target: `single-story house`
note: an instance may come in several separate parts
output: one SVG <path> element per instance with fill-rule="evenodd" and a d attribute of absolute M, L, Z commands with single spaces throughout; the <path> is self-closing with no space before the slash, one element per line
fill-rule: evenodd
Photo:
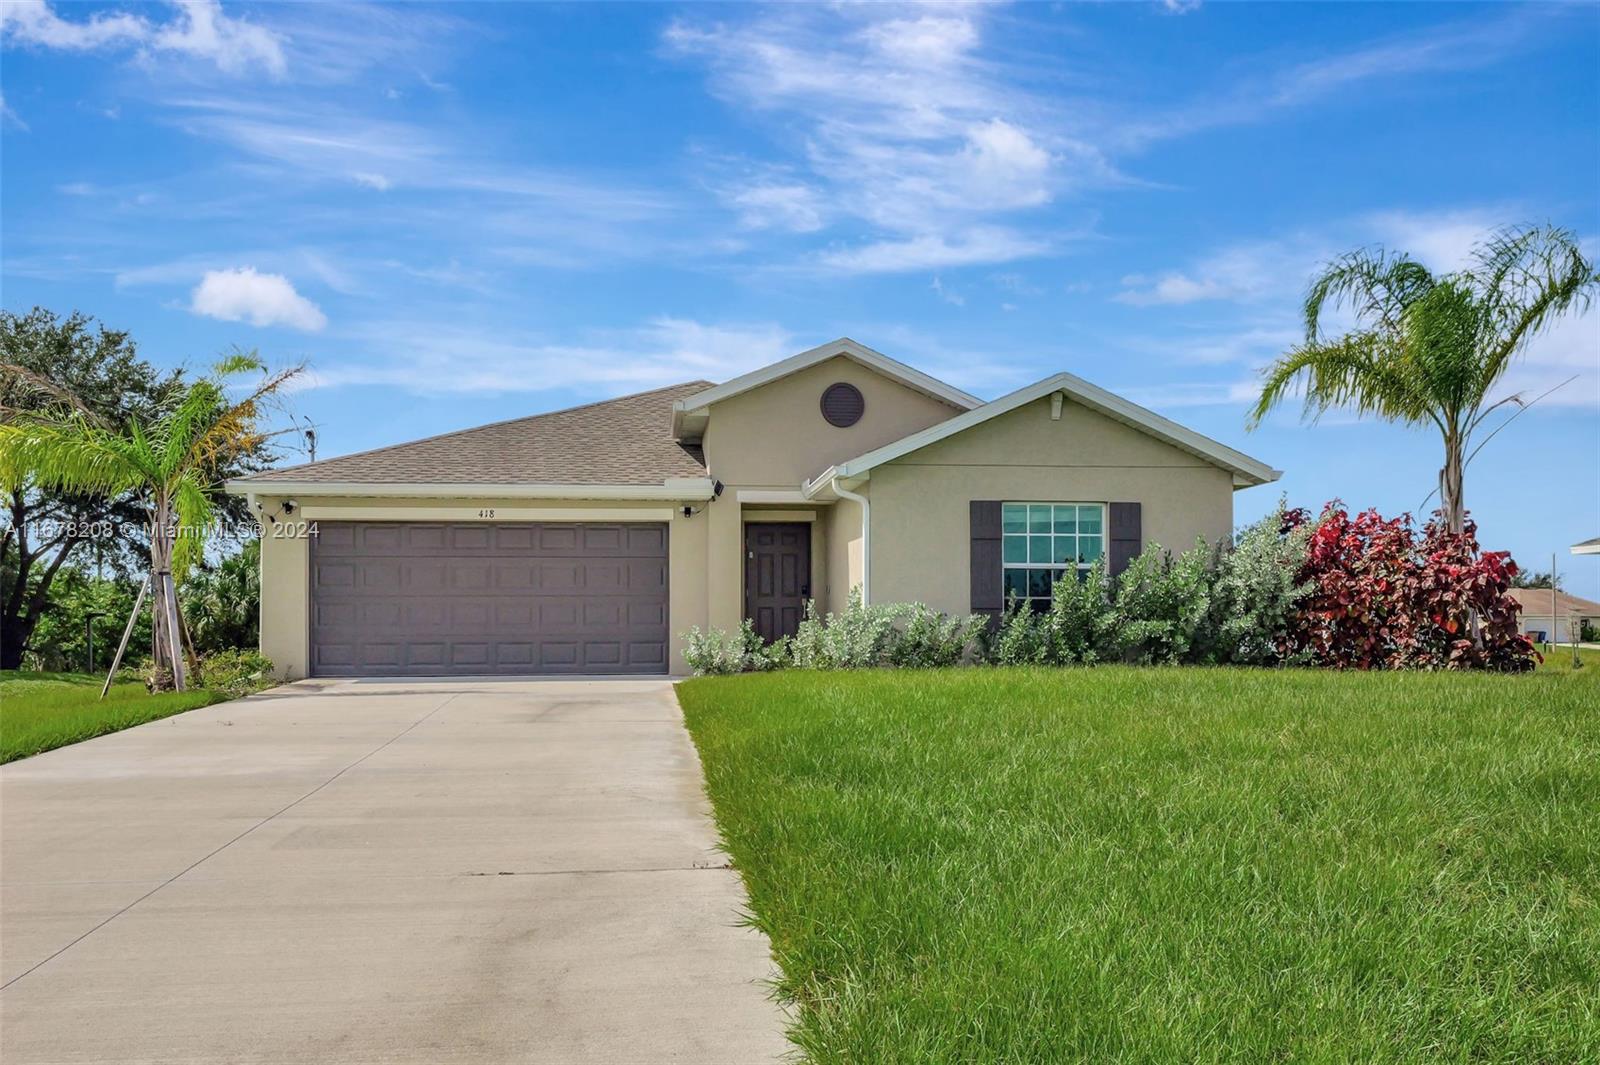
<path fill-rule="evenodd" d="M 1520 604 L 1519 625 L 1521 631 L 1534 636 L 1536 640 L 1548 640 L 1553 636 L 1556 643 L 1571 643 L 1575 634 L 1581 636 L 1582 625 L 1586 620 L 1593 628 L 1600 629 L 1600 603 L 1548 589 L 1526 588 L 1512 588 L 1508 594 Z M 1554 608 L 1555 621 L 1552 626 L 1552 604 Z"/>
<path fill-rule="evenodd" d="M 840 610 L 855 587 L 871 602 L 921 601 L 943 612 L 999 614 L 1009 595 L 1046 602 L 1053 582 L 1105 556 L 1115 572 L 1150 542 L 1179 548 L 1232 533 L 1234 491 L 1274 481 L 1281 472 L 1065 372 L 987 402 L 849 339 L 840 339 L 720 384 L 697 381 L 269 472 L 228 483 L 263 518 L 261 647 L 285 676 L 683 672 L 682 634 L 693 626 L 735 630 L 747 617 L 766 638 L 794 632 L 809 599 L 825 611 Z"/>

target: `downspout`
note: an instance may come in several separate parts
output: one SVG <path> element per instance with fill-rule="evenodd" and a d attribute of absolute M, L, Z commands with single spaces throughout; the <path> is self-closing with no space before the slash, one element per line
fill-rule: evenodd
<path fill-rule="evenodd" d="M 867 497 L 846 489 L 840 484 L 840 476 L 835 473 L 830 482 L 830 487 L 839 497 L 859 503 L 862 513 L 863 535 L 863 563 L 862 604 L 867 605 L 870 601 L 870 560 L 871 556 L 870 533 L 870 505 Z"/>

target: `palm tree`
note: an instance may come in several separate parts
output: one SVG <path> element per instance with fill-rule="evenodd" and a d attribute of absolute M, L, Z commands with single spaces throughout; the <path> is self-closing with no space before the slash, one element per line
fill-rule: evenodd
<path fill-rule="evenodd" d="M 1600 280 L 1569 231 L 1549 226 L 1502 229 L 1474 247 L 1468 269 L 1438 276 L 1408 256 L 1368 248 L 1334 260 L 1312 283 L 1304 305 L 1306 340 L 1264 370 L 1262 390 L 1248 421 L 1253 428 L 1303 381 L 1305 418 L 1312 421 L 1331 408 L 1349 408 L 1404 425 L 1436 425 L 1446 446 L 1437 489 L 1450 532 L 1464 530 L 1463 470 L 1498 428 L 1472 448 L 1474 437 L 1490 414 L 1504 406 L 1527 407 L 1520 393 L 1489 403 L 1490 394 L 1527 343 L 1569 310 L 1586 311 Z M 1352 311 L 1356 327 L 1330 339 L 1322 330 L 1325 311 Z"/>
<path fill-rule="evenodd" d="M 134 420 L 123 430 L 94 422 L 75 406 L 60 417 L 15 417 L 0 423 L 0 486 L 14 486 L 30 481 L 39 486 L 89 494 L 136 496 L 149 518 L 154 658 L 158 676 L 166 672 L 180 691 L 186 686 L 175 582 L 198 560 L 217 519 L 212 471 L 260 448 L 268 436 L 257 426 L 265 403 L 299 368 L 270 373 L 254 352 L 232 355 L 217 364 L 210 375 L 192 382 L 172 406 L 147 427 Z M 262 376 L 242 399 L 229 400 L 230 382 L 248 373 Z"/>

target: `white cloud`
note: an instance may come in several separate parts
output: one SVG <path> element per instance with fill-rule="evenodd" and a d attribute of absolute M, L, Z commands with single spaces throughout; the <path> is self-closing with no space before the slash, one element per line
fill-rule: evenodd
<path fill-rule="evenodd" d="M 1243 378 L 1238 380 L 1218 382 L 1168 382 L 1156 385 L 1133 385 L 1118 387 L 1113 389 L 1120 395 L 1139 405 L 1155 409 L 1166 409 L 1242 405 L 1254 401 L 1259 392 L 1259 382 L 1253 378 Z"/>
<path fill-rule="evenodd" d="M 350 176 L 356 183 L 381 192 L 389 190 L 392 186 L 392 181 L 382 174 L 370 172 L 355 172 Z"/>
<path fill-rule="evenodd" d="M 1563 10 L 1561 5 L 1506 5 L 1498 17 L 1477 17 L 1397 35 L 1237 79 L 1232 88 L 1221 94 L 1202 97 L 1163 113 L 1126 116 L 1106 131 L 1106 143 L 1133 149 L 1155 141 L 1266 119 L 1278 112 L 1355 93 L 1364 85 L 1446 72 L 1478 69 L 1496 64 L 1525 47 L 1543 31 L 1577 15 L 1578 8 Z"/>
<path fill-rule="evenodd" d="M 950 268 L 979 264 L 1009 261 L 1046 254 L 1051 247 L 1043 241 L 1025 236 L 1007 227 L 977 227 L 948 235 L 933 234 L 871 242 L 863 245 L 829 250 L 819 257 L 821 263 L 832 270 L 849 274 L 896 273 L 931 268 Z"/>
<path fill-rule="evenodd" d="M 29 132 L 31 127 L 10 107 L 2 93 L 0 93 L 0 126 L 8 122 L 24 132 Z M 0 14 L 5 10 L 0 7 Z"/>
<path fill-rule="evenodd" d="M 935 276 L 929 286 L 931 290 L 935 292 L 939 299 L 954 306 L 964 306 L 966 302 L 965 296 L 945 285 L 939 276 Z"/>
<path fill-rule="evenodd" d="M 1477 208 L 1462 210 L 1422 212 L 1397 210 L 1374 213 L 1361 220 L 1376 241 L 1393 251 L 1405 252 L 1437 273 L 1459 270 L 1469 265 L 1473 246 L 1491 234 L 1493 230 L 1520 212 L 1510 205 L 1493 209 Z"/>
<path fill-rule="evenodd" d="M 320 386 L 389 385 L 418 394 L 525 393 L 582 387 L 617 394 L 701 378 L 722 380 L 779 360 L 802 347 L 788 330 L 771 323 L 708 324 L 685 318 L 661 317 L 631 329 L 598 332 L 573 340 L 561 341 L 518 333 L 515 329 L 430 322 L 387 323 L 346 334 L 362 346 L 382 353 L 381 359 L 316 369 Z"/>
<path fill-rule="evenodd" d="M 60 18 L 45 0 L 8 0 L 0 9 L 0 26 L 7 40 L 59 50 L 88 51 L 129 45 L 147 54 L 172 53 L 208 60 L 227 73 L 239 74 L 258 66 L 277 78 L 283 76 L 287 67 L 281 36 L 259 25 L 223 14 L 219 0 L 185 0 L 173 3 L 173 19 L 157 24 L 125 12 L 100 12 L 80 22 Z"/>
<path fill-rule="evenodd" d="M 1322 242 L 1301 233 L 1272 240 L 1248 241 L 1229 246 L 1201 258 L 1185 269 L 1163 271 L 1154 275 L 1133 274 L 1122 278 L 1123 289 L 1113 299 L 1136 306 L 1178 305 L 1204 301 L 1252 302 L 1267 299 L 1293 302 L 1302 294 L 1319 260 L 1328 257 Z"/>
<path fill-rule="evenodd" d="M 190 309 L 195 314 L 230 321 L 247 321 L 256 326 L 283 325 L 300 331 L 313 332 L 322 330 L 327 324 L 326 316 L 314 303 L 297 293 L 286 277 L 276 274 L 260 274 L 252 266 L 237 269 L 208 271 L 193 292 Z"/>
<path fill-rule="evenodd" d="M 823 204 L 815 190 L 803 184 L 760 184 L 729 191 L 728 198 L 738 211 L 742 225 L 754 229 L 780 229 L 798 233 L 813 232 L 824 227 Z"/>
<path fill-rule="evenodd" d="M 777 206 L 788 208 L 798 199 L 808 209 L 761 216 L 803 222 L 785 227 L 803 233 L 850 221 L 865 230 L 861 248 L 823 251 L 815 261 L 824 269 L 852 272 L 929 270 L 970 262 L 999 262 L 1036 253 L 1049 242 L 1024 233 L 1003 216 L 1047 206 L 1061 190 L 1120 179 L 1094 147 L 1075 140 L 1005 68 L 981 59 L 983 9 L 946 8 L 907 16 L 906 9 L 866 5 L 823 8 L 784 7 L 736 24 L 674 24 L 665 41 L 676 54 L 705 61 L 714 90 L 732 106 L 775 120 L 774 129 L 804 179 L 785 183 Z M 748 225 L 750 187 L 737 187 L 726 196 Z M 753 187 L 761 198 L 776 199 L 764 182 Z M 817 201 L 828 204 L 825 213 L 809 209 Z"/>
<path fill-rule="evenodd" d="M 1141 306 L 1217 301 L 1298 303 L 1320 266 L 1341 253 L 1359 248 L 1377 246 L 1411 255 L 1437 273 L 1459 270 L 1469 264 L 1471 248 L 1507 220 L 1517 218 L 1521 211 L 1512 204 L 1436 211 L 1387 210 L 1333 222 L 1313 232 L 1303 231 L 1227 245 L 1182 268 L 1123 277 L 1123 289 L 1114 298 L 1121 302 Z"/>

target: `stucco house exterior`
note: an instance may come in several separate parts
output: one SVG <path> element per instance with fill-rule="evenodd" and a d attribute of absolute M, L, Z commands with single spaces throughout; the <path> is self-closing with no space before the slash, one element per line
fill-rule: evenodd
<path fill-rule="evenodd" d="M 697 381 L 265 473 L 228 483 L 263 519 L 261 647 L 285 676 L 684 672 L 681 635 L 692 626 L 734 629 L 747 617 L 768 637 L 793 632 L 808 598 L 825 610 L 840 610 L 855 587 L 873 602 L 920 601 L 944 612 L 1000 614 L 1009 593 L 1046 602 L 1052 582 L 1104 555 L 1115 572 L 1150 542 L 1178 548 L 1231 534 L 1233 492 L 1277 479 L 1279 471 L 1075 377 L 1060 373 L 988 403 L 853 341 L 842 338 L 724 383 Z"/>
<path fill-rule="evenodd" d="M 1558 591 L 1535 588 L 1512 588 L 1507 592 L 1522 607 L 1518 618 L 1520 631 L 1538 640 L 1568 643 L 1581 638 L 1584 624 L 1600 630 L 1600 603 Z"/>

